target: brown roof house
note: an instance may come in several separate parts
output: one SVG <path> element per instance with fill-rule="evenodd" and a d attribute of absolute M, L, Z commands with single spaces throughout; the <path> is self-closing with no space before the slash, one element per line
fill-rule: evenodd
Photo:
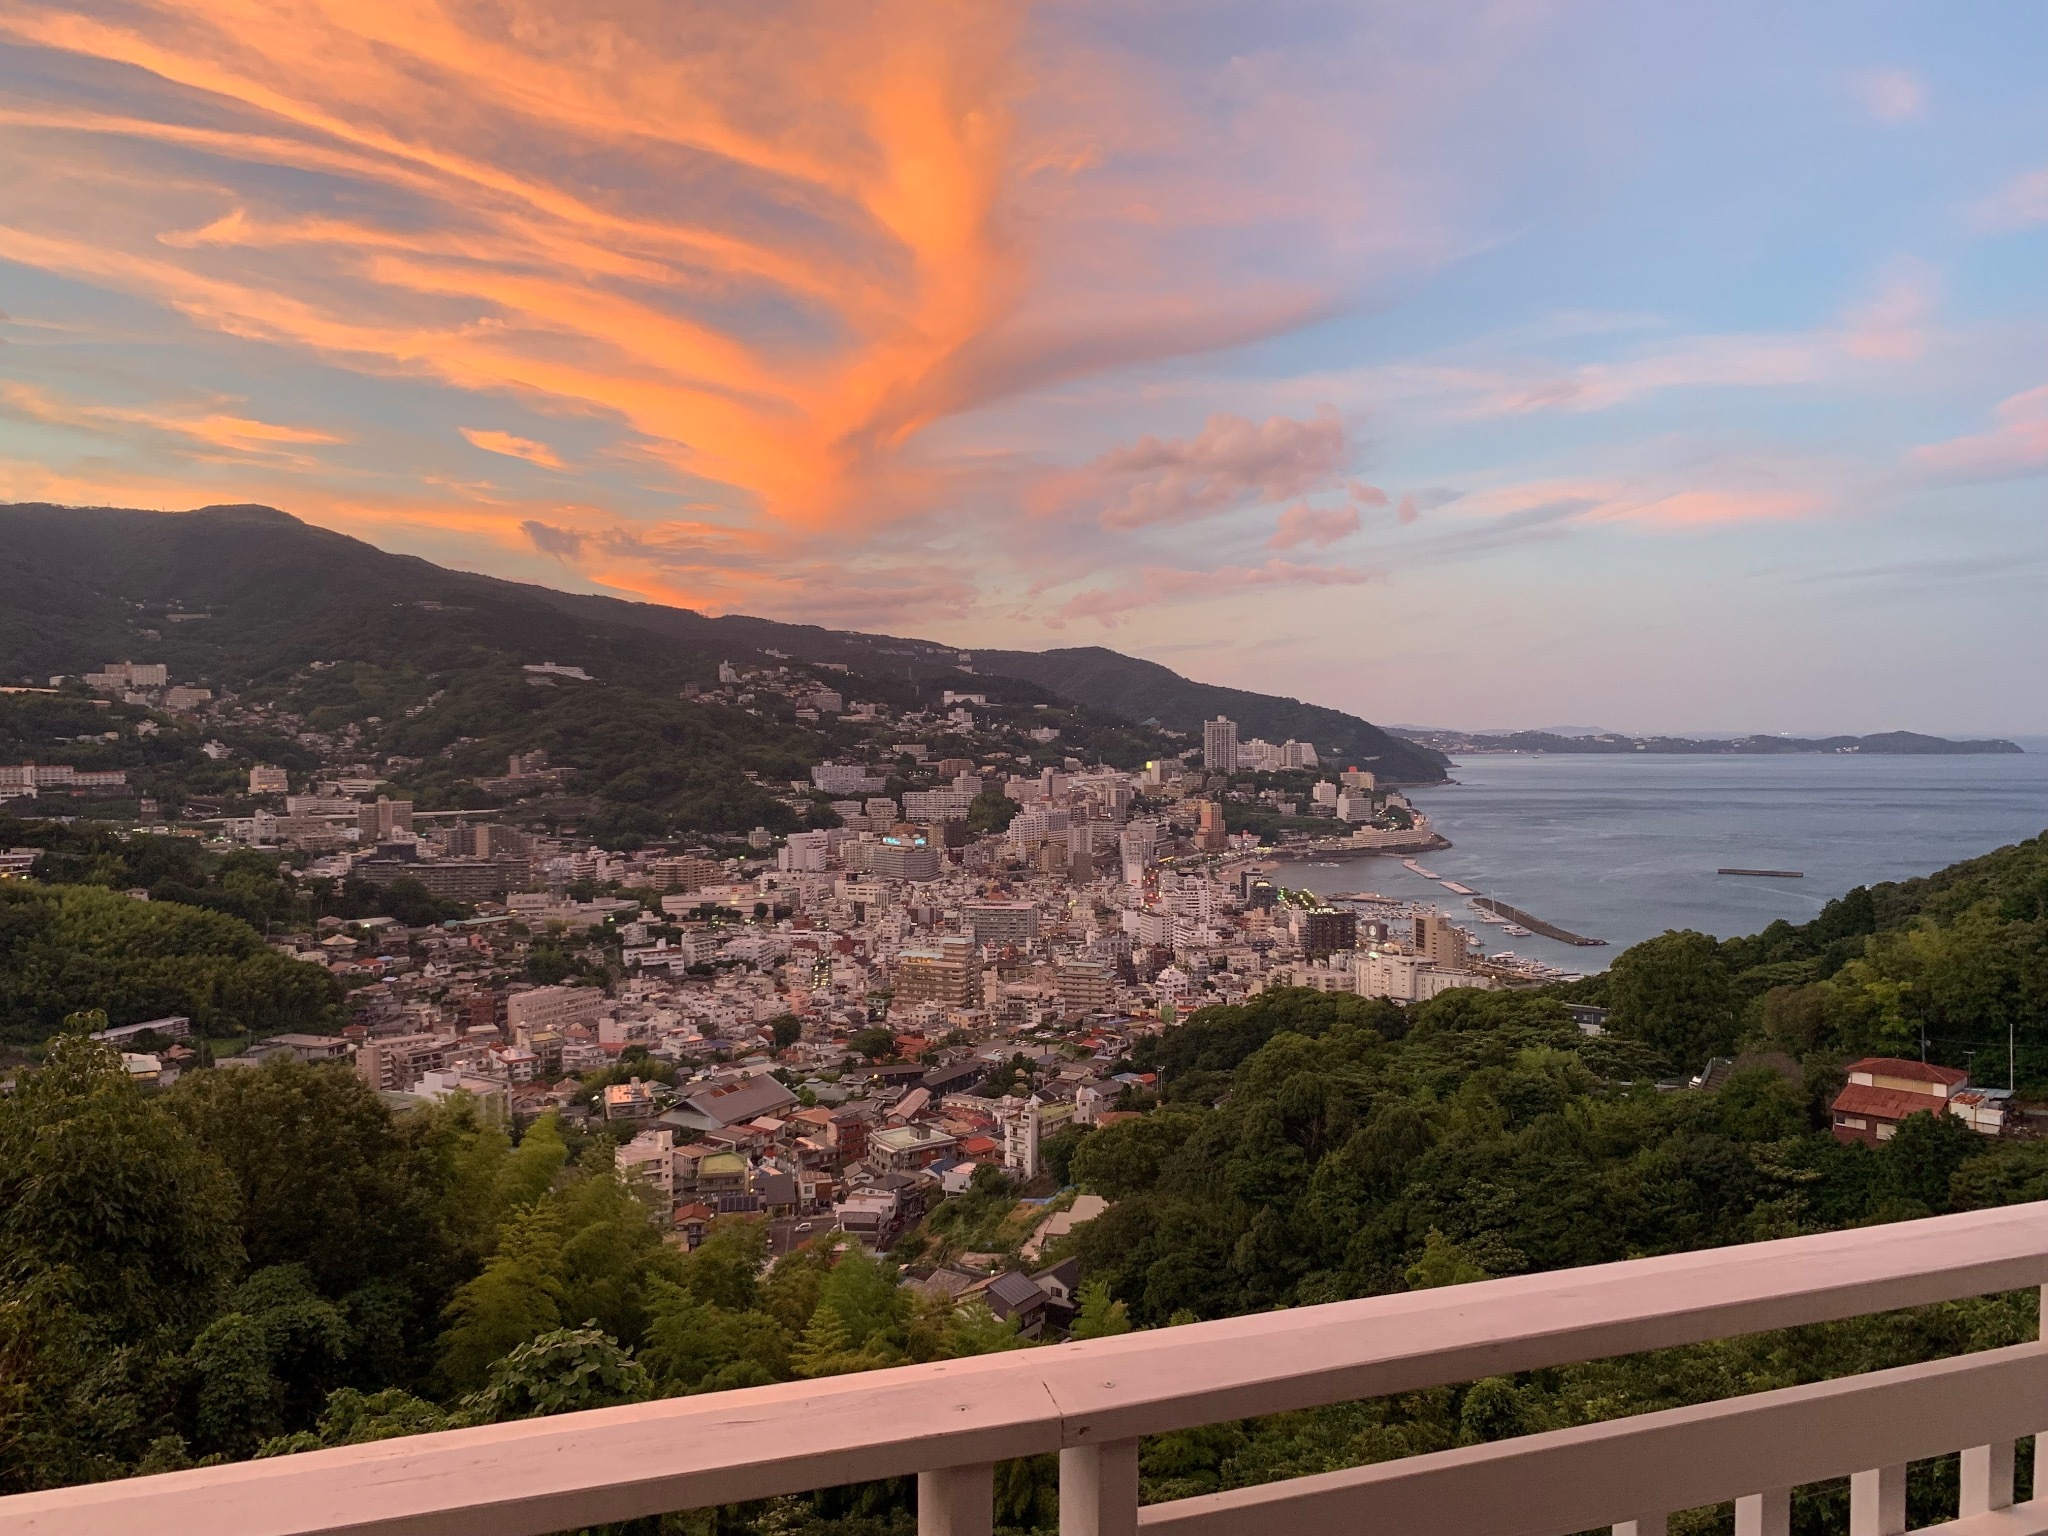
<path fill-rule="evenodd" d="M 1967 1072 L 1899 1058 L 1869 1057 L 1849 1064 L 1848 1082 L 1831 1105 L 1834 1138 L 1843 1143 L 1858 1142 L 1874 1147 L 1892 1138 L 1903 1121 L 1915 1113 L 1950 1113 L 1953 1099 L 1969 1086 Z"/>

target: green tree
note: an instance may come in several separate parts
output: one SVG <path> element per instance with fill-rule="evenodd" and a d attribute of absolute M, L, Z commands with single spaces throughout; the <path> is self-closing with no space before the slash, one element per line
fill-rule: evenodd
<path fill-rule="evenodd" d="M 844 1317 L 832 1306 L 820 1305 L 791 1355 L 791 1367 L 799 1377 L 814 1378 L 856 1373 L 900 1363 L 900 1356 L 879 1339 L 861 1343 Z"/>
<path fill-rule="evenodd" d="M 642 1401 L 652 1396 L 652 1384 L 645 1369 L 616 1340 L 594 1327 L 555 1329 L 519 1347 L 491 1366 L 485 1386 L 463 1400 L 463 1414 L 470 1422 L 495 1423 Z"/>
<path fill-rule="evenodd" d="M 116 1051 L 76 1035 L 53 1040 L 41 1067 L 18 1077 L 14 1093 L 0 1097 L 0 1423 L 0 1492 L 118 1476 L 144 1458 L 161 1425 L 159 1404 L 177 1392 L 180 1354 L 222 1304 L 241 1264 L 234 1186 L 224 1171 L 162 1107 L 128 1080 Z"/>
<path fill-rule="evenodd" d="M 971 801 L 967 815 L 967 827 L 971 832 L 981 835 L 997 834 L 1005 831 L 1020 808 L 1019 804 L 998 790 L 983 790 Z"/>
<path fill-rule="evenodd" d="M 1415 1290 L 1471 1283 L 1489 1278 L 1487 1270 L 1471 1258 L 1466 1251 L 1434 1227 L 1427 1232 L 1423 1253 L 1406 1272 L 1408 1287 Z"/>
<path fill-rule="evenodd" d="M 728 1311 L 707 1302 L 685 1287 L 658 1280 L 650 1288 L 647 1341 L 639 1357 L 664 1392 L 675 1393 L 724 1390 L 786 1379 L 790 1376 L 790 1336 L 772 1316 L 759 1311 Z"/>
<path fill-rule="evenodd" d="M 1031 1342 L 1021 1337 L 1019 1320 L 1015 1317 L 999 1320 L 984 1301 L 977 1300 L 954 1310 L 946 1325 L 941 1353 L 949 1358 L 962 1358 L 1006 1351 L 1029 1346 Z"/>
<path fill-rule="evenodd" d="M 276 1056 L 259 1069 L 187 1073 L 165 1101 L 193 1138 L 230 1170 L 239 1192 L 242 1244 L 252 1267 L 298 1264 L 319 1293 L 337 1300 L 381 1280 L 419 1294 L 430 1318 L 437 1309 L 449 1262 L 434 1216 L 430 1169 L 400 1133 L 389 1110 L 365 1081 L 339 1065 L 312 1066 Z"/>
<path fill-rule="evenodd" d="M 440 1376 L 455 1389 L 480 1388 L 492 1363 L 519 1347 L 561 1326 L 563 1284 L 554 1271 L 561 1244 L 560 1215 L 549 1205 L 539 1205 L 515 1213 L 507 1222 L 496 1251 L 482 1273 L 459 1289 L 448 1308 L 448 1325 L 438 1345 Z"/>
<path fill-rule="evenodd" d="M 132 1084 L 113 1048 L 76 1036 L 54 1039 L 40 1069 L 23 1073 L 12 1095 L 0 1097 L 0 1272 L 11 1285 L 38 1287 L 97 1319 L 115 1339 L 129 1342 L 196 1325 L 211 1314 L 241 1263 L 236 1189 L 222 1167 L 163 1107 Z"/>
<path fill-rule="evenodd" d="M 1651 1045 L 1682 1070 L 1696 1073 L 1711 1056 L 1731 1053 L 1739 1030 L 1731 975 L 1716 943 L 1710 936 L 1692 931 L 1672 931 L 1632 947 L 1617 958 L 1608 974 L 1607 988 L 1613 1026 L 1618 1032 Z"/>
<path fill-rule="evenodd" d="M 848 1044 L 855 1051 L 875 1062 L 885 1061 L 896 1053 L 893 1034 L 886 1028 L 872 1027 L 856 1031 L 849 1039 Z"/>
<path fill-rule="evenodd" d="M 196 1394 L 194 1443 L 201 1452 L 243 1457 L 252 1454 L 260 1443 L 288 1431 L 311 1427 L 343 1368 L 351 1343 L 348 1321 L 342 1310 L 317 1292 L 302 1266 L 288 1265 L 259 1270 L 233 1294 L 224 1313 L 213 1320 L 196 1338 L 188 1357 Z"/>
<path fill-rule="evenodd" d="M 1079 1294 L 1079 1306 L 1069 1336 L 1077 1340 L 1116 1336 L 1130 1331 L 1132 1325 L 1124 1302 L 1113 1299 L 1106 1283 L 1098 1279 L 1084 1283 Z"/>
<path fill-rule="evenodd" d="M 267 1440 L 256 1452 L 259 1458 L 327 1447 L 359 1444 L 459 1427 L 463 1419 L 438 1405 L 393 1387 L 369 1394 L 354 1388 L 341 1388 L 330 1395 L 314 1428 Z"/>

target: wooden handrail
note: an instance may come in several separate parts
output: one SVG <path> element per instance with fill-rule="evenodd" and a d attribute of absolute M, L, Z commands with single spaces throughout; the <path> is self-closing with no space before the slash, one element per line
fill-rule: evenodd
<path fill-rule="evenodd" d="M 22 1536 L 535 1536 L 596 1523 L 1133 1440 L 1146 1434 L 2048 1283 L 2048 1202 L 1311 1307 L 1006 1354 L 668 1400 L 0 1499 L 0 1532 Z"/>
<path fill-rule="evenodd" d="M 2033 1343 L 1181 1500 L 1143 1510 L 1139 1526 L 1149 1536 L 1262 1536 L 1282 1530 L 1344 1531 L 1349 1536 L 1401 1536 L 1432 1529 L 1472 1536 L 1545 1536 L 1615 1524 L 1651 1509 L 1667 1513 L 1732 1501 L 1760 1489 L 1786 1488 L 1950 1453 L 1965 1445 L 2012 1439 L 2048 1427 L 2048 1345 Z"/>

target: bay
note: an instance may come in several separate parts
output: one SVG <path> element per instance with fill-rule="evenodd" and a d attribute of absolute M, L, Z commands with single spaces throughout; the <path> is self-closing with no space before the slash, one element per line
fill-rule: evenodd
<path fill-rule="evenodd" d="M 1919 876 L 2048 830 L 2048 742 L 2022 743 L 2037 748 L 2022 754 L 1940 757 L 1825 755 L 1770 757 L 1472 755 L 1456 760 L 1451 782 L 1408 791 L 1454 847 L 1420 857 L 1422 867 L 1579 934 L 1608 940 L 1608 948 L 1581 948 L 1535 937 L 1510 939 L 1472 923 L 1491 951 L 1506 948 L 1576 971 L 1601 970 L 1622 948 L 1671 928 L 1693 928 L 1722 937 L 1754 932 L 1778 917 L 1801 923 L 1852 887 Z M 1364 889 L 1403 899 L 1431 901 L 1462 917 L 1466 902 L 1386 856 L 1331 864 L 1283 864 L 1280 879 L 1323 894 Z M 1723 866 L 1802 871 L 1801 880 L 1717 875 Z"/>

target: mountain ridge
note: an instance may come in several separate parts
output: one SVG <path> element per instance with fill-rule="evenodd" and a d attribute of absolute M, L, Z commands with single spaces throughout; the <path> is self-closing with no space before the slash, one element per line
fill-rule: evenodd
<path fill-rule="evenodd" d="M 943 678 L 966 691 L 994 676 L 1129 722 L 1151 718 L 1170 729 L 1198 735 L 1204 714 L 1237 708 L 1241 736 L 1298 737 L 1346 761 L 1375 766 L 1391 782 L 1429 782 L 1444 777 L 1443 755 L 1393 737 L 1361 718 L 1321 706 L 1196 682 L 1159 665 L 1097 647 L 1047 652 L 977 651 L 942 642 L 734 615 L 709 616 L 690 609 L 558 589 L 445 567 L 308 524 L 278 509 L 252 504 L 223 504 L 174 513 L 14 502 L 0 507 L 0 566 L 17 598 L 0 615 L 0 672 L 35 682 L 52 673 L 98 666 L 148 643 L 155 658 L 192 670 L 235 667 L 250 677 L 327 658 L 375 628 L 392 655 L 413 647 L 428 666 L 452 644 L 436 613 L 458 606 L 472 638 L 561 662 L 599 654 L 608 666 L 632 668 L 636 661 L 623 638 L 638 630 L 695 652 L 701 662 L 779 654 L 805 663 L 844 667 L 870 681 L 898 679 L 915 687 Z M 210 618 L 158 623 L 149 642 L 136 618 L 137 605 L 173 603 L 235 611 L 236 633 L 209 636 Z"/>

